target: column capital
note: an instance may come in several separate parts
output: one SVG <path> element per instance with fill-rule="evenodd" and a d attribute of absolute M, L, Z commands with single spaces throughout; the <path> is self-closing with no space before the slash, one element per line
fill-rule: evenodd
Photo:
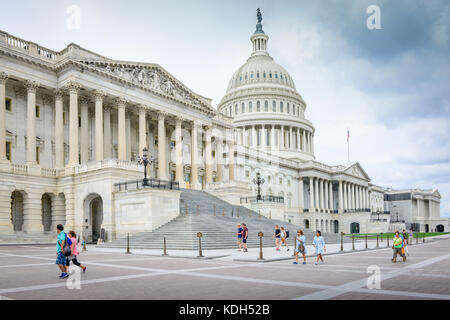
<path fill-rule="evenodd" d="M 36 93 L 37 88 L 39 87 L 39 83 L 35 81 L 33 81 L 27 80 L 26 82 L 27 92 L 30 93 Z"/>
<path fill-rule="evenodd" d="M 146 115 L 148 108 L 146 105 L 139 104 L 137 107 L 139 111 L 139 115 L 140 114 Z"/>
<path fill-rule="evenodd" d="M 164 121 L 167 116 L 168 116 L 168 113 L 163 111 L 158 111 L 157 113 L 157 117 L 158 121 Z"/>
<path fill-rule="evenodd" d="M 68 82 L 65 87 L 66 90 L 69 91 L 69 94 L 78 94 L 80 89 L 81 89 L 81 85 L 77 82 L 72 80 Z"/>
<path fill-rule="evenodd" d="M 113 108 L 113 106 L 109 104 L 105 104 L 104 106 L 103 104 L 103 108 L 104 112 L 111 112 L 111 111 Z"/>
<path fill-rule="evenodd" d="M 92 94 L 93 97 L 96 102 L 103 102 L 104 98 L 106 97 L 106 93 L 104 91 L 98 90 L 94 90 L 94 92 Z"/>
<path fill-rule="evenodd" d="M 91 103 L 93 101 L 89 98 L 91 97 L 85 96 L 81 96 L 80 99 L 80 104 L 83 105 L 87 105 Z"/>
<path fill-rule="evenodd" d="M 121 97 L 118 97 L 114 99 L 114 101 L 120 109 L 121 108 L 125 108 L 127 103 L 127 100 L 125 98 Z"/>
<path fill-rule="evenodd" d="M 53 91 L 55 98 L 55 100 L 60 101 L 63 99 L 64 95 L 64 91 L 61 89 L 56 89 Z"/>
<path fill-rule="evenodd" d="M 0 72 L 0 83 L 1 85 L 5 85 L 7 80 L 9 77 L 9 75 L 4 72 Z"/>
<path fill-rule="evenodd" d="M 181 127 L 183 122 L 185 119 L 183 117 L 177 116 L 175 119 L 175 123 L 176 127 Z"/>

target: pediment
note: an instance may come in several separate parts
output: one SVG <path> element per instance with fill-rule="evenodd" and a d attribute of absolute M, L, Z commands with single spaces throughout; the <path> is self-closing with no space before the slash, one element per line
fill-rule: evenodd
<path fill-rule="evenodd" d="M 357 162 L 348 166 L 344 171 L 346 173 L 353 176 L 363 179 L 370 180 L 370 178 L 359 163 Z"/>
<path fill-rule="evenodd" d="M 215 110 L 207 99 L 193 92 L 160 66 L 156 64 L 135 63 L 135 62 L 84 60 L 78 60 L 84 65 L 110 77 L 118 78 L 122 81 L 163 96 L 183 103 L 192 106 L 205 112 L 216 114 Z"/>

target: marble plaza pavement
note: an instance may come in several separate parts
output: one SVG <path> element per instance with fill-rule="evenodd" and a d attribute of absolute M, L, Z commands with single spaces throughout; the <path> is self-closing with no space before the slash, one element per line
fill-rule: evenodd
<path fill-rule="evenodd" d="M 306 265 L 292 265 L 291 251 L 275 252 L 273 248 L 264 248 L 266 263 L 257 262 L 258 249 L 251 249 L 247 255 L 236 250 L 217 252 L 204 251 L 205 258 L 196 258 L 196 253 L 170 252 L 168 257 L 160 256 L 161 252 L 137 251 L 127 255 L 121 250 L 105 250 L 93 247 L 80 254 L 80 261 L 88 266 L 87 274 L 81 274 L 81 289 L 67 289 L 65 280 L 58 279 L 58 270 L 54 263 L 55 257 L 54 246 L 0 246 L 0 299 L 174 299 L 202 300 L 241 299 L 262 300 L 271 299 L 424 299 L 450 299 L 450 235 L 427 239 L 426 243 L 410 246 L 408 261 L 394 264 L 390 261 L 392 251 L 388 248 L 365 250 L 361 243 L 355 252 L 346 246 L 345 252 L 338 254 L 339 248 L 330 246 L 323 265 L 314 265 L 310 256 Z M 368 267 L 380 269 L 380 289 L 367 289 Z"/>

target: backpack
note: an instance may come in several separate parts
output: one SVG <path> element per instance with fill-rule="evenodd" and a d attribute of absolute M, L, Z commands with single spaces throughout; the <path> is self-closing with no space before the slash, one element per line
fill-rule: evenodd
<path fill-rule="evenodd" d="M 71 256 L 72 252 L 71 251 L 71 247 L 72 243 L 71 239 L 67 237 L 67 233 L 65 233 L 65 242 L 63 248 L 61 250 L 65 257 Z"/>
<path fill-rule="evenodd" d="M 290 232 L 287 230 L 285 231 L 286 237 L 286 238 L 290 238 L 289 237 Z"/>

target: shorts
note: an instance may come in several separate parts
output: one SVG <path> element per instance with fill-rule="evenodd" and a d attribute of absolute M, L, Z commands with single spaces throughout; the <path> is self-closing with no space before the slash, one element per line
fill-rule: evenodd
<path fill-rule="evenodd" d="M 303 254 L 306 254 L 306 249 L 303 245 L 304 250 L 302 251 L 300 251 L 300 243 L 297 243 L 297 245 L 295 251 L 295 252 Z"/>
<path fill-rule="evenodd" d="M 286 242 L 286 238 L 281 238 L 282 243 L 285 244 Z"/>
<path fill-rule="evenodd" d="M 242 239 L 242 243 L 245 243 L 243 244 L 247 243 L 247 239 Z"/>
<path fill-rule="evenodd" d="M 67 257 L 61 252 L 59 252 L 56 260 L 56 264 L 59 265 L 66 265 L 67 261 Z"/>
<path fill-rule="evenodd" d="M 238 243 L 242 243 L 242 237 L 238 237 Z"/>

